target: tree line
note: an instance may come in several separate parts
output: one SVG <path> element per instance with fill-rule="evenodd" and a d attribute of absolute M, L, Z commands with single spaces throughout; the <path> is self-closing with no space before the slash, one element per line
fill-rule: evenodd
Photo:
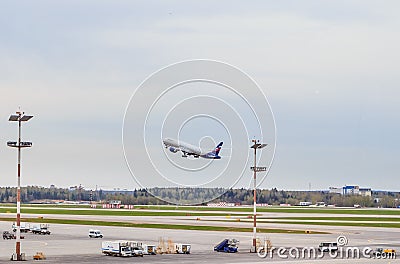
<path fill-rule="evenodd" d="M 237 189 L 207 188 L 166 188 L 136 189 L 132 191 L 115 191 L 101 190 L 95 191 L 79 188 L 72 190 L 65 188 L 49 188 L 37 186 L 21 187 L 21 199 L 22 203 L 31 203 L 57 201 L 66 201 L 105 202 L 113 200 L 117 200 L 124 204 L 157 205 L 164 205 L 169 203 L 165 201 L 177 201 L 178 203 L 185 204 L 189 201 L 204 201 L 203 206 L 209 201 L 214 203 L 225 202 L 247 205 L 253 204 L 253 190 L 241 188 Z M 286 204 L 297 205 L 301 202 L 309 202 L 313 204 L 319 202 L 323 202 L 328 205 L 344 206 L 351 207 L 357 204 L 363 207 L 383 207 L 387 208 L 398 207 L 400 204 L 400 192 L 394 192 L 374 191 L 371 197 L 355 195 L 345 195 L 330 193 L 327 191 L 286 191 L 273 188 L 269 190 L 263 189 L 257 189 L 257 203 L 261 203 L 273 205 Z M 0 203 L 16 203 L 16 187 L 0 187 Z M 213 197 L 219 197 L 214 200 Z"/>

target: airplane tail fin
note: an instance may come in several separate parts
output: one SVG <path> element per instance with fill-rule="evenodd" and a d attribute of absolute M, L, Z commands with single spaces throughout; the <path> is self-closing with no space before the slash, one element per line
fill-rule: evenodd
<path fill-rule="evenodd" d="M 220 159 L 222 158 L 218 155 L 221 149 L 221 147 L 223 144 L 223 142 L 220 142 L 215 148 L 215 149 L 210 152 L 207 153 L 203 155 L 201 155 L 201 157 L 209 159 Z"/>
<path fill-rule="evenodd" d="M 217 157 L 219 153 L 223 144 L 223 142 L 220 142 L 212 152 L 213 152 Z"/>

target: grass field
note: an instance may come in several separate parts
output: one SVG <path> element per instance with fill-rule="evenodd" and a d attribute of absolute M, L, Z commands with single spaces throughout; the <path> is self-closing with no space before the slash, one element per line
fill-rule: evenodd
<path fill-rule="evenodd" d="M 365 209 L 343 208 L 281 207 L 265 207 L 263 208 L 258 208 L 257 212 L 261 214 L 258 219 L 259 222 L 278 223 L 283 224 L 300 225 L 350 226 L 383 227 L 400 228 L 400 210 L 394 209 Z M 237 219 L 221 219 L 215 221 L 225 222 L 240 221 L 247 222 L 253 220 L 245 217 L 252 214 L 252 207 L 217 207 L 195 206 L 147 206 L 143 205 L 135 206 L 135 210 L 96 209 L 90 208 L 86 205 L 81 206 L 69 205 L 23 205 L 21 210 L 22 214 L 53 215 L 88 215 L 111 216 L 177 216 L 200 217 L 206 216 L 233 217 Z M 143 224 L 119 222 L 100 222 L 96 225 L 124 225 L 139 227 L 152 226 L 155 228 L 163 224 Z M 293 213 L 310 214 L 310 216 L 295 216 L 291 217 L 286 215 L 281 217 L 277 214 L 272 217 L 266 217 L 262 215 L 264 213 Z M 6 213 L 15 214 L 16 210 L 15 205 L 9 204 L 5 206 L 0 207 L 0 213 Z M 81 224 L 89 223 L 94 225 L 93 221 L 51 219 L 46 219 L 47 222 L 56 221 L 68 222 L 73 223 L 74 221 Z M 182 225 L 172 225 L 174 229 L 179 229 Z M 204 226 L 200 227 L 196 226 L 197 230 L 204 230 Z M 324 216 L 318 215 L 318 217 L 312 216 L 315 214 L 324 214 Z M 218 227 L 209 227 L 218 231 Z M 229 227 L 222 227 L 224 231 Z M 10 217 L 6 216 L 7 219 L 15 219 Z M 30 221 L 36 221 L 33 217 Z M 44 222 L 41 218 L 38 222 Z M 189 227 L 183 225 L 184 229 Z M 328 216 L 333 214 L 337 216 Z"/>
<path fill-rule="evenodd" d="M 99 215 L 122 216 L 225 216 L 228 214 L 225 212 L 211 212 L 213 213 L 205 212 L 201 212 L 189 213 L 177 211 L 175 212 L 159 212 L 155 211 L 119 210 L 114 210 L 110 209 L 106 210 L 86 209 L 79 209 L 75 210 L 54 208 L 55 209 L 45 208 L 29 208 L 23 207 L 21 210 L 22 213 L 31 214 L 54 214 L 77 215 Z M 0 213 L 16 213 L 16 208 L 6 207 L 0 207 Z"/>
<path fill-rule="evenodd" d="M 376 227 L 395 228 L 400 228 L 400 223 L 384 223 L 386 222 L 381 223 L 361 222 L 363 221 L 357 222 L 299 222 L 285 221 L 281 221 L 277 223 L 288 224 L 294 224 L 292 225 L 298 224 L 313 225 L 332 226 L 353 226 L 372 227 Z"/>
<path fill-rule="evenodd" d="M 400 224 L 400 214 L 399 217 L 352 217 L 348 217 L 342 216 L 344 217 L 339 217 L 319 216 L 317 220 L 328 221 L 349 221 L 366 222 L 370 221 L 391 222 L 399 222 Z M 259 217 L 258 219 L 277 219 L 298 220 L 316 220 L 316 218 L 314 217 L 281 217 L 267 218 Z"/>
<path fill-rule="evenodd" d="M 320 207 L 284 207 L 272 206 L 270 207 L 258 207 L 256 212 L 293 213 L 299 213 L 322 214 L 351 214 L 374 215 L 400 215 L 400 209 L 392 209 L 370 208 L 342 208 Z M 219 211 L 242 212 L 247 212 L 252 213 L 253 209 L 251 206 L 247 207 L 218 207 L 196 206 L 157 206 L 139 205 L 134 208 L 145 210 L 174 210 L 181 211 L 179 210 L 200 211 Z"/>
<path fill-rule="evenodd" d="M 26 218 L 21 218 L 22 222 L 50 223 L 53 224 L 70 224 L 79 225 L 102 226 L 119 226 L 124 227 L 147 228 L 167 229 L 188 230 L 218 231 L 229 232 L 252 232 L 252 228 L 239 228 L 235 227 L 213 226 L 191 225 L 152 224 L 123 222 L 105 221 L 82 220 L 62 219 L 48 219 Z M 261 233 L 281 233 L 302 234 L 306 234 L 305 230 L 300 230 L 292 229 L 294 230 L 282 229 L 272 229 L 260 228 L 256 230 Z M 7 221 L 14 222 L 16 218 L 0 217 L 0 221 Z M 316 234 L 329 234 L 326 232 L 310 232 Z"/>
<path fill-rule="evenodd" d="M 400 209 L 363 208 L 343 208 L 317 207 L 284 207 L 273 206 L 269 207 L 258 207 L 256 212 L 287 213 L 295 213 L 318 214 L 339 214 L 370 215 L 400 215 Z M 243 213 L 247 212 L 251 214 L 253 210 L 252 206 L 246 207 L 218 207 L 196 206 L 183 206 L 163 205 L 159 206 L 155 205 L 135 205 L 135 209 L 141 211 L 164 210 L 180 212 L 184 215 L 184 211 L 195 211 L 200 213 L 203 211 L 211 211 L 220 214 L 227 214 L 223 212 L 228 212 L 232 213 L 239 212 Z M 67 209 L 71 208 L 82 209 L 87 209 L 87 211 L 81 211 L 90 214 L 97 214 L 87 212 L 91 211 L 101 210 L 101 208 L 95 209 L 90 208 L 89 205 L 65 205 L 59 204 L 55 205 L 43 204 L 24 204 L 21 206 L 27 210 L 31 207 L 39 207 L 45 209 Z M 0 212 L 3 212 L 3 208 L 15 208 L 15 204 L 0 204 Z M 112 212 L 117 210 L 108 210 Z"/>
<path fill-rule="evenodd" d="M 351 226 L 374 227 L 396 228 L 400 228 L 400 217 L 396 218 L 384 217 L 319 217 L 318 218 L 314 217 L 269 217 L 271 218 L 259 217 L 257 219 L 258 223 L 275 223 L 279 224 L 302 225 L 312 225 L 335 226 Z M 242 218 L 236 218 L 238 219 L 220 220 L 212 220 L 210 221 L 231 222 L 239 221 L 248 222 L 252 222 L 252 219 Z"/>

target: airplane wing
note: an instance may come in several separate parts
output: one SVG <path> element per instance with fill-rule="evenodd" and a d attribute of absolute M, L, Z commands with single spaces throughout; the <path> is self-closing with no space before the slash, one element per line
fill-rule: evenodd
<path fill-rule="evenodd" d="M 195 153 L 193 153 L 181 148 L 180 151 L 184 154 L 181 156 L 185 157 L 190 156 L 199 157 L 199 155 Z"/>

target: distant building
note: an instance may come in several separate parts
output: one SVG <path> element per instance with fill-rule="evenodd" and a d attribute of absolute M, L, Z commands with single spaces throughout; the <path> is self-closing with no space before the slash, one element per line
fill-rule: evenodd
<path fill-rule="evenodd" d="M 329 193 L 331 193 L 342 194 L 343 192 L 343 188 L 341 187 L 329 187 Z"/>
<path fill-rule="evenodd" d="M 329 193 L 333 193 L 345 195 L 353 195 L 370 196 L 368 197 L 372 196 L 372 189 L 370 188 L 361 188 L 357 185 L 351 185 L 347 186 L 347 185 L 343 187 L 329 187 Z"/>
<path fill-rule="evenodd" d="M 353 185 L 349 186 L 344 186 L 343 189 L 343 195 L 359 195 L 359 186 Z"/>
<path fill-rule="evenodd" d="M 214 207 L 234 207 L 235 205 L 235 203 L 221 202 L 217 203 L 207 203 L 207 206 Z"/>
<path fill-rule="evenodd" d="M 364 196 L 372 197 L 370 196 L 372 196 L 372 192 L 371 188 L 360 188 L 359 191 L 359 195 Z"/>

